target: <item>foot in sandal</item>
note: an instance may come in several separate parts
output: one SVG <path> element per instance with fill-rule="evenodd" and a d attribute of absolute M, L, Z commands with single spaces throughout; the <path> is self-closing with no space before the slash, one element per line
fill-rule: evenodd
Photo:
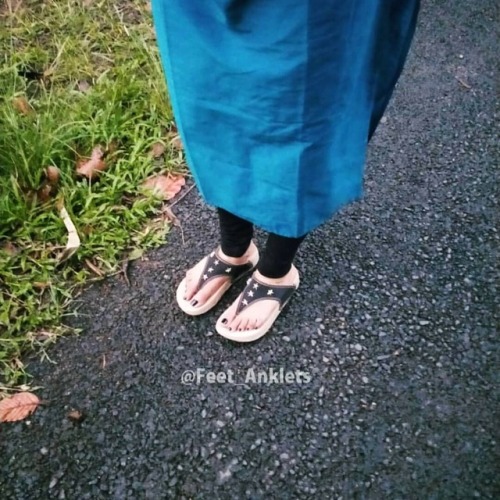
<path fill-rule="evenodd" d="M 252 271 L 257 264 L 259 257 L 258 249 L 252 241 L 247 250 L 242 256 L 237 258 L 228 256 L 223 253 L 220 247 L 209 255 L 205 257 L 186 273 L 185 277 L 177 288 L 177 301 L 181 309 L 186 313 L 193 316 L 203 314 L 213 308 L 220 300 L 226 291 L 236 282 Z"/>
<path fill-rule="evenodd" d="M 258 339 L 267 333 L 293 293 L 298 288 L 300 280 L 298 270 L 293 265 L 285 277 L 274 279 L 268 278 L 255 271 L 252 278 L 248 279 L 244 290 L 236 300 L 219 318 L 216 324 L 216 329 L 219 334 L 231 340 L 239 342 L 250 342 Z"/>

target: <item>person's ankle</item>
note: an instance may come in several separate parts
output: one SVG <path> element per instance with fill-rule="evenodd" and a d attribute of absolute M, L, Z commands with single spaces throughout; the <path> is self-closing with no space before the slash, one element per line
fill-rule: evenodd
<path fill-rule="evenodd" d="M 278 285 L 283 284 L 288 284 L 292 280 L 295 275 L 297 271 L 293 263 L 290 269 L 285 275 L 278 278 L 269 277 L 263 274 L 257 269 L 255 272 L 255 278 L 260 281 L 266 284 L 274 284 Z"/>
<path fill-rule="evenodd" d="M 218 254 L 225 261 L 231 264 L 235 265 L 239 265 L 248 262 L 249 257 L 255 250 L 256 247 L 252 239 L 247 249 L 241 257 L 232 257 L 227 255 L 223 252 L 222 247 L 219 247 Z"/>

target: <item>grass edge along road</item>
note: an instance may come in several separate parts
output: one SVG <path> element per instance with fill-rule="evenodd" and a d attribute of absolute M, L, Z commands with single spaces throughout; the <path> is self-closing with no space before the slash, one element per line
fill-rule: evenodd
<path fill-rule="evenodd" d="M 140 187 L 146 179 L 157 174 L 185 174 L 183 155 L 174 136 L 175 132 L 158 55 L 148 2 L 136 0 L 122 2 L 82 0 L 40 2 L 27 0 L 7 0 L 0 9 L 0 208 L 0 398 L 30 379 L 20 358 L 28 352 L 42 352 L 61 335 L 70 331 L 63 322 L 72 299 L 84 283 L 117 271 L 125 260 L 139 257 L 143 250 L 164 242 L 171 220 L 161 209 L 162 201 Z M 63 262 L 61 258 L 69 234 L 61 215 L 62 206 L 76 227 L 81 243 L 75 254 Z M 100 174 L 93 181 L 77 173 L 77 168 L 96 155 Z"/>

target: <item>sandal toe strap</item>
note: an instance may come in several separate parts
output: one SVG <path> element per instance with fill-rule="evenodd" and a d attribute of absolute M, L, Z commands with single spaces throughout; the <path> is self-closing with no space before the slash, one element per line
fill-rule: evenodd
<path fill-rule="evenodd" d="M 284 306 L 290 297 L 296 289 L 296 286 L 273 285 L 268 285 L 261 282 L 252 277 L 247 280 L 247 284 L 241 296 L 237 306 L 235 315 L 237 315 L 243 310 L 253 303 L 259 300 L 267 300 L 272 299 L 278 301 L 280 309 Z"/>
<path fill-rule="evenodd" d="M 231 282 L 233 282 L 244 274 L 253 269 L 254 265 L 250 262 L 239 265 L 230 264 L 219 257 L 215 251 L 208 256 L 198 282 L 198 290 L 205 286 L 208 282 L 217 277 L 230 277 Z"/>

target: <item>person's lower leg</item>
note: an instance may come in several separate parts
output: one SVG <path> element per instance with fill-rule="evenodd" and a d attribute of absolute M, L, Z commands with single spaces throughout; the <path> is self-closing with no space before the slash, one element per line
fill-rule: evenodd
<path fill-rule="evenodd" d="M 233 257 L 237 258 L 243 256 L 249 247 L 253 236 L 253 224 L 221 208 L 218 208 L 221 242 L 221 249 L 224 254 L 229 257 Z"/>
<path fill-rule="evenodd" d="M 257 267 L 258 272 L 263 276 L 268 278 L 275 279 L 283 277 L 290 271 L 294 258 L 299 247 L 306 235 L 296 238 L 285 237 L 270 233 L 267 240 L 265 249 Z"/>

